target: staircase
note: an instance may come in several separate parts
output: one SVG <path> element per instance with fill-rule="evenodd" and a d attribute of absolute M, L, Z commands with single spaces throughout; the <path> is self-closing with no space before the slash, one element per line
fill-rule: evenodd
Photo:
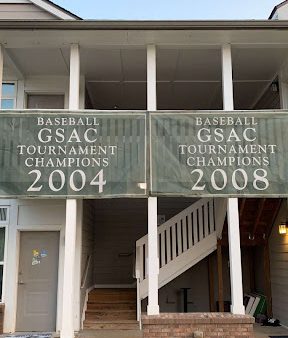
<path fill-rule="evenodd" d="M 83 325 L 83 330 L 139 330 L 139 324 L 136 319 L 136 289 L 110 289 L 95 289 L 90 292 L 88 297 L 87 308 L 85 318 Z"/>
<path fill-rule="evenodd" d="M 160 288 L 171 281 L 206 257 L 216 249 L 217 245 L 217 238 L 221 237 L 223 227 L 226 215 L 226 199 L 202 198 L 158 227 L 158 253 L 160 269 L 158 282 Z M 138 280 L 138 297 L 141 299 L 147 298 L 148 294 L 147 266 L 146 266 L 148 250 L 148 234 L 136 242 L 136 276 Z"/>
<path fill-rule="evenodd" d="M 160 269 L 158 282 L 160 288 L 171 281 L 206 257 L 216 249 L 217 245 L 217 238 L 221 238 L 224 223 L 226 215 L 226 199 L 202 198 L 158 227 L 158 237 L 159 249 L 158 253 Z M 83 330 L 79 338 L 93 337 L 94 338 L 122 338 L 122 334 L 124 334 L 123 338 L 132 338 L 141 337 L 142 333 L 139 329 L 139 321 L 141 323 L 141 306 L 140 300 L 148 296 L 148 288 L 147 269 L 146 265 L 148 253 L 148 236 L 146 235 L 136 242 L 136 263 L 135 270 L 137 281 L 137 289 L 95 289 L 90 292 L 88 297 L 87 308 L 83 325 Z"/>

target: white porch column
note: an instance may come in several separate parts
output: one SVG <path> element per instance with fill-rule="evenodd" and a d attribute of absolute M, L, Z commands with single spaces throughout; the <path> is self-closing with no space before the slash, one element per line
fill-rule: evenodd
<path fill-rule="evenodd" d="M 158 241 L 157 218 L 157 197 L 149 197 L 148 200 L 148 298 L 147 315 L 159 315 L 158 289 L 159 262 L 158 253 Z"/>
<path fill-rule="evenodd" d="M 1 109 L 2 91 L 3 74 L 4 62 L 4 49 L 2 45 L 0 43 L 0 107 Z"/>
<path fill-rule="evenodd" d="M 147 315 L 159 315 L 158 289 L 159 261 L 158 254 L 158 240 L 157 217 L 157 197 L 149 197 L 148 200 L 148 260 L 147 264 L 148 270 L 148 298 Z M 157 108 L 156 79 L 156 45 L 148 45 L 147 48 L 147 111 L 155 111 Z"/>
<path fill-rule="evenodd" d="M 283 109 L 288 109 L 288 67 L 287 62 L 280 72 L 278 77 L 279 79 L 279 85 L 280 103 L 280 108 Z"/>
<path fill-rule="evenodd" d="M 227 211 L 228 217 L 228 226 L 229 248 L 230 274 L 231 292 L 231 301 L 232 299 L 231 312 L 234 314 L 245 314 L 245 309 L 243 305 L 243 297 L 242 274 L 241 258 L 240 237 L 239 221 L 238 202 L 238 198 L 229 198 Z M 229 111 L 234 110 L 233 89 L 232 60 L 231 49 L 231 45 L 227 44 L 222 46 L 222 77 L 223 99 L 223 109 Z"/>
<path fill-rule="evenodd" d="M 61 338 L 74 338 L 74 310 L 75 300 L 74 287 L 76 247 L 77 219 L 77 199 L 67 199 L 66 204 L 66 213 L 65 236 L 65 247 L 63 289 L 63 306 L 62 315 Z M 79 46 L 76 44 L 72 44 L 70 52 L 70 77 L 69 100 L 69 109 L 74 110 L 79 109 L 79 99 L 80 77 L 80 59 Z"/>

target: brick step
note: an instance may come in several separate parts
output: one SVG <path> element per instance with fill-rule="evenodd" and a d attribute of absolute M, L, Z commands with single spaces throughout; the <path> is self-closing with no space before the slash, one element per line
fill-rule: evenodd
<path fill-rule="evenodd" d="M 103 302 L 101 303 L 97 303 L 89 302 L 87 304 L 87 311 L 91 311 L 108 310 L 112 311 L 131 310 L 135 310 L 136 312 L 136 302 L 132 301 L 128 302 L 106 303 Z"/>
<path fill-rule="evenodd" d="M 135 330 L 139 329 L 139 323 L 135 320 L 125 320 L 103 321 L 95 321 L 85 320 L 84 323 L 84 329 L 103 330 Z"/>

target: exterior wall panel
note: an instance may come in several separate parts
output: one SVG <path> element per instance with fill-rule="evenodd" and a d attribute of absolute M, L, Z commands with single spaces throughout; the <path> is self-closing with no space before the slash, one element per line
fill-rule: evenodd
<path fill-rule="evenodd" d="M 61 300 L 63 277 L 63 270 L 64 238 L 63 230 L 65 222 L 65 206 L 64 201 L 56 200 L 1 200 L 0 205 L 9 205 L 11 210 L 9 224 L 8 228 L 7 253 L 13 252 L 13 255 L 9 254 L 7 255 L 5 279 L 4 285 L 5 301 L 5 311 L 4 332 L 15 332 L 16 314 L 17 294 L 18 266 L 20 249 L 19 247 L 20 231 L 60 231 L 60 243 L 58 287 L 57 323 L 58 331 L 61 320 L 61 314 L 62 304 Z"/>
<path fill-rule="evenodd" d="M 278 230 L 278 224 L 285 219 L 286 208 L 287 206 L 285 200 L 282 205 L 274 226 L 269 240 L 270 254 L 270 269 L 271 277 L 272 299 L 272 303 L 273 317 L 279 319 L 281 323 L 286 326 L 288 325 L 288 314 L 287 310 L 288 298 L 288 280 L 287 276 L 288 264 L 288 235 L 279 235 Z"/>
<path fill-rule="evenodd" d="M 0 20 L 6 19 L 15 20 L 19 19 L 32 20 L 56 20 L 57 18 L 51 14 L 32 4 L 23 4 L 4 3 L 0 4 Z"/>
<path fill-rule="evenodd" d="M 80 304 L 80 308 L 81 314 L 83 309 L 85 301 L 86 291 L 88 289 L 94 285 L 94 279 L 93 273 L 94 269 L 93 265 L 94 257 L 93 250 L 94 252 L 94 209 L 91 201 L 83 201 L 83 214 L 82 237 L 82 246 L 81 269 L 81 283 L 84 283 L 81 286 Z M 87 259 L 91 259 L 89 264 L 87 267 Z M 85 274 L 88 277 L 84 278 Z M 85 271 L 87 268 L 87 272 Z"/>

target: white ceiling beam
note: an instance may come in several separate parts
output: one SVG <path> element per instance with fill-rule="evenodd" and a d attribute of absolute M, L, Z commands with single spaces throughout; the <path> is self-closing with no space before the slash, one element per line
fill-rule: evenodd
<path fill-rule="evenodd" d="M 219 79 L 220 80 L 157 80 L 157 83 L 209 83 L 214 84 L 221 83 L 223 82 Z M 88 83 L 115 83 L 119 84 L 124 83 L 145 83 L 148 81 L 144 80 L 87 80 Z M 248 80 L 249 79 L 245 80 L 235 80 L 232 82 L 237 83 L 267 83 L 271 84 L 271 79 L 267 79 L 257 80 L 252 79 Z"/>

